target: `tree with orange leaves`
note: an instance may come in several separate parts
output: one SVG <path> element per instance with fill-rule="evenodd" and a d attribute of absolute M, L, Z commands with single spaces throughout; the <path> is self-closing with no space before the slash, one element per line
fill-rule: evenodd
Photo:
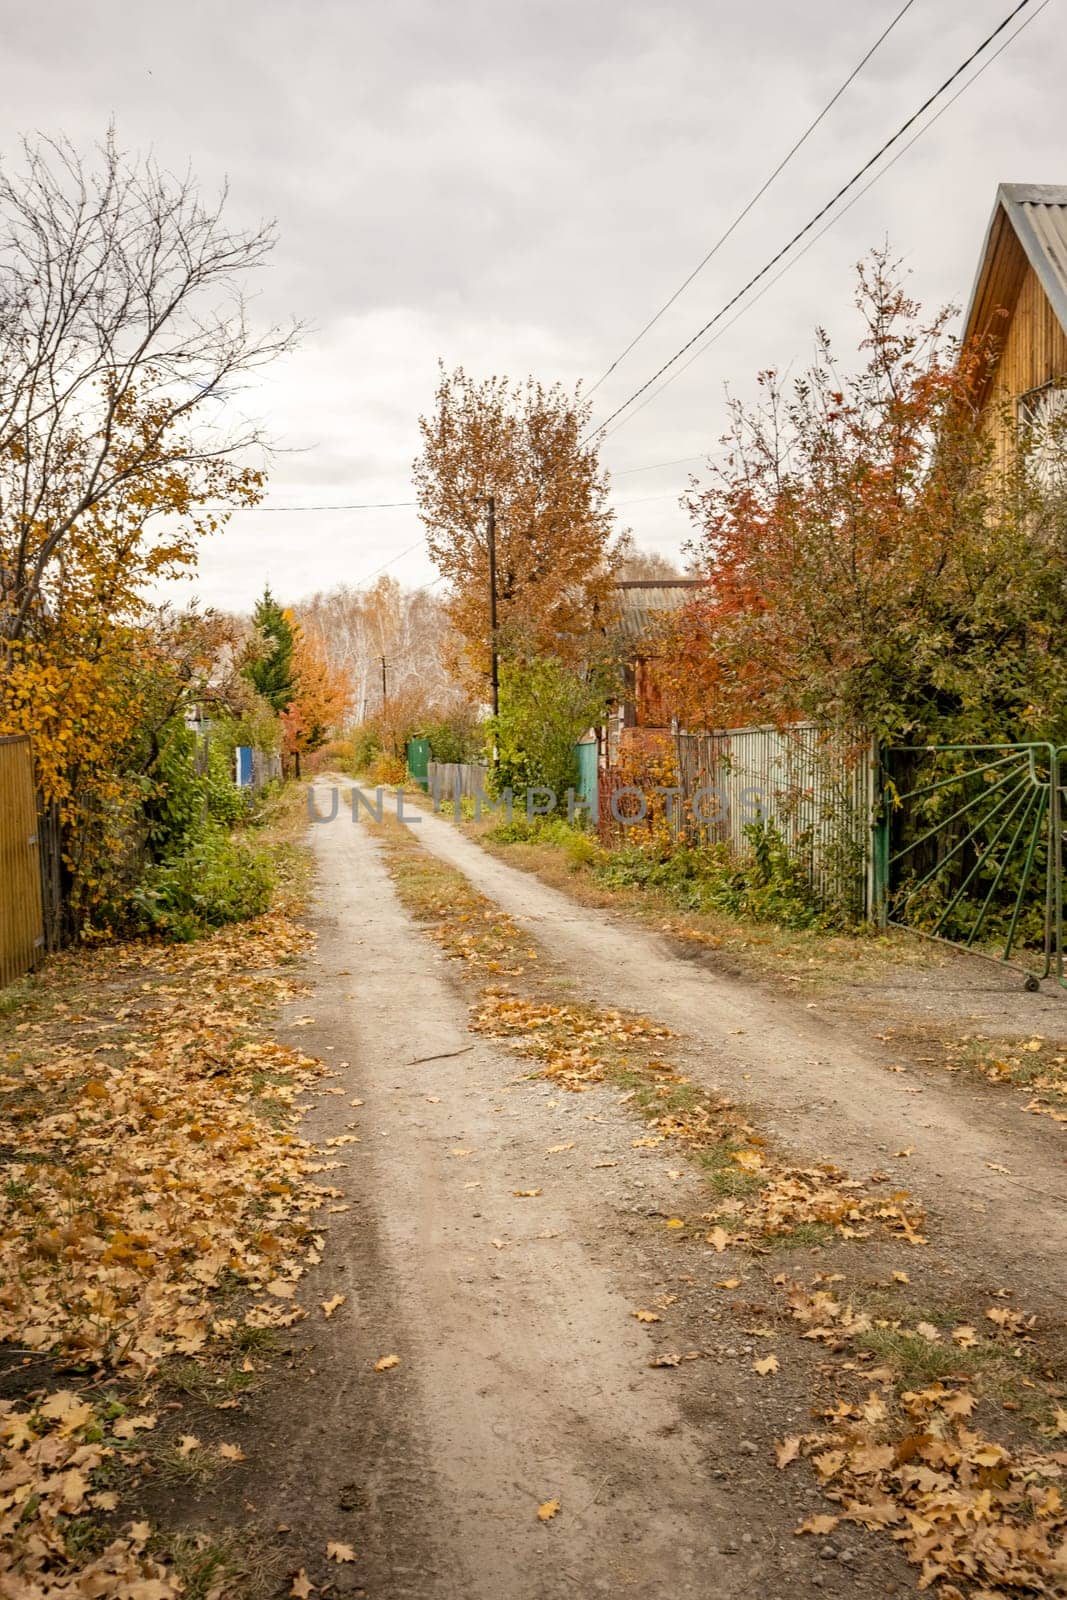
<path fill-rule="evenodd" d="M 292 698 L 280 715 L 285 753 L 290 756 L 307 754 L 321 747 L 340 727 L 349 709 L 352 688 L 344 676 L 331 667 L 320 647 L 298 626 L 294 625 Z"/>
<path fill-rule="evenodd" d="M 979 348 L 960 351 L 949 335 L 947 310 L 926 321 L 882 252 L 860 266 L 857 299 L 865 328 L 858 371 L 843 373 L 826 333 L 818 332 L 815 364 L 787 387 L 775 372 L 762 374 L 758 407 L 734 406 L 726 460 L 708 483 L 694 482 L 686 501 L 697 532 L 690 551 L 708 585 L 673 628 L 667 655 L 678 714 L 693 727 L 809 718 L 907 739 L 1063 738 L 1067 683 L 1067 545 L 1063 505 L 1038 492 L 1024 446 L 1007 466 L 997 465 L 991 434 L 979 425 L 973 400 L 975 374 L 989 355 Z"/>
<path fill-rule="evenodd" d="M 501 654 L 554 657 L 579 664 L 608 616 L 614 571 L 620 558 L 606 481 L 593 444 L 582 441 L 590 422 L 590 404 L 557 385 L 549 388 L 532 378 L 517 384 L 497 376 L 477 382 L 459 368 L 449 374 L 442 367 L 433 414 L 420 418 L 422 451 L 414 466 L 415 485 L 431 558 L 451 587 L 448 613 L 463 644 L 465 670 L 484 681 L 488 674 L 491 645 L 487 501 L 495 497 L 497 644 Z"/>

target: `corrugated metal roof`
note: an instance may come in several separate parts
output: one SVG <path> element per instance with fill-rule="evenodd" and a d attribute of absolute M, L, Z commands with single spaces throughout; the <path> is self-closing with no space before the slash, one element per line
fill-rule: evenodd
<path fill-rule="evenodd" d="M 701 579 L 677 579 L 673 580 L 648 580 L 621 582 L 614 586 L 619 606 L 617 630 L 620 637 L 627 642 L 635 643 L 651 636 L 667 614 L 682 607 L 703 584 Z"/>
<path fill-rule="evenodd" d="M 988 333 L 990 316 L 997 308 L 987 291 L 1003 238 L 1002 217 L 1006 217 L 1062 326 L 1067 332 L 1067 186 L 1052 185 L 1000 184 L 965 320 L 965 338 Z"/>
<path fill-rule="evenodd" d="M 1005 206 L 1031 263 L 1063 327 L 1067 332 L 1067 187 L 1003 185 L 1000 193 L 1005 196 Z"/>

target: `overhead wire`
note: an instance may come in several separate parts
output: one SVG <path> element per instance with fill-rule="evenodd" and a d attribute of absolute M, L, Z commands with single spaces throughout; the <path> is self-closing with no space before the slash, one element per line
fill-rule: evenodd
<path fill-rule="evenodd" d="M 610 436 L 661 393 L 758 301 L 885 175 L 1046 8 L 1052 0 L 1044 0 L 957 91 L 832 218 L 726 323 L 650 395 L 646 391 L 678 362 L 681 357 L 784 258 L 871 169 L 1032 1 L 1020 0 L 1014 8 L 927 100 L 778 253 L 648 380 L 587 437 Z M 908 0 L 872 47 L 716 245 L 597 383 L 595 389 L 679 296 L 779 174 L 913 3 Z M 418 503 L 411 501 L 333 503 L 303 506 L 259 506 L 246 509 L 295 513 L 410 508 Z M 615 477 L 705 460 L 707 451 L 698 455 L 620 469 Z M 363 585 L 421 546 L 421 538 L 356 581 Z M 674 497 L 669 493 L 619 502 L 620 506 Z M 608 425 L 620 417 L 614 429 Z M 441 581 L 437 577 L 425 589 Z M 640 406 L 633 403 L 643 396 Z"/>
<path fill-rule="evenodd" d="M 656 389 L 631 410 L 604 437 L 610 437 L 655 399 L 731 328 L 737 321 L 757 304 L 770 289 L 830 231 L 951 107 L 1042 12 L 1052 0 L 1041 0 L 1040 4 L 977 70 L 880 170 L 819 230 L 797 254 L 793 257 L 743 306 Z"/>
<path fill-rule="evenodd" d="M 604 433 L 610 424 L 642 396 L 685 355 L 736 305 L 781 262 L 866 175 L 894 145 L 898 143 L 925 113 L 967 70 L 986 49 L 1033 0 L 1019 0 L 1016 5 L 932 94 L 922 104 L 795 234 L 686 342 L 600 424 L 589 433 L 583 442 Z"/>
<path fill-rule="evenodd" d="M 905 3 L 781 160 L 695 267 L 586 392 L 586 398 L 590 397 L 641 341 L 717 254 L 825 118 L 911 7 L 915 0 L 905 0 Z"/>

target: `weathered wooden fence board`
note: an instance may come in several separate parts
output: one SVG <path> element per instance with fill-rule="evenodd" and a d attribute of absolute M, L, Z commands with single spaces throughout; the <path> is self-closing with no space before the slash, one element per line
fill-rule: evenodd
<path fill-rule="evenodd" d="M 427 765 L 427 777 L 430 790 L 442 800 L 452 800 L 457 786 L 461 797 L 473 797 L 477 791 L 485 792 L 488 773 L 487 766 L 475 763 L 442 763 L 430 761 Z"/>
<path fill-rule="evenodd" d="M 38 817 L 31 744 L 27 737 L 0 737 L 0 989 L 19 978 L 35 964 L 44 936 L 38 837 Z"/>
<path fill-rule="evenodd" d="M 872 745 L 867 735 L 831 731 L 808 722 L 782 727 L 754 727 L 675 736 L 680 784 L 689 803 L 702 790 L 712 790 L 698 807 L 709 820 L 698 828 L 703 840 L 723 843 L 742 854 L 747 845 L 746 829 L 757 819 L 772 824 L 782 837 L 792 860 L 800 866 L 818 894 L 827 900 L 849 904 L 856 913 L 869 909 L 871 844 L 876 775 Z"/>

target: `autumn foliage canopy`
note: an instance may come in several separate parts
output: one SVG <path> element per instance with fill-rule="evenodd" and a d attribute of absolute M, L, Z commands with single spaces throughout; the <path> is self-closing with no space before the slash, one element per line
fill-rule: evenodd
<path fill-rule="evenodd" d="M 1041 491 L 1029 469 L 1025 439 L 1007 462 L 998 459 L 994 431 L 974 406 L 975 378 L 990 354 L 979 347 L 960 351 L 948 334 L 949 312 L 927 320 L 901 287 L 890 261 L 881 253 L 860 266 L 856 301 L 863 327 L 858 370 L 843 372 L 826 333 L 817 332 L 815 363 L 789 385 L 774 372 L 762 373 L 757 406 L 734 405 L 724 459 L 707 482 L 694 482 L 685 500 L 696 530 L 690 550 L 707 585 L 673 631 L 666 653 L 678 713 L 692 726 L 726 726 L 809 718 L 903 738 L 1039 738 L 1062 733 L 1067 675 L 1067 544 L 1062 500 Z"/>

